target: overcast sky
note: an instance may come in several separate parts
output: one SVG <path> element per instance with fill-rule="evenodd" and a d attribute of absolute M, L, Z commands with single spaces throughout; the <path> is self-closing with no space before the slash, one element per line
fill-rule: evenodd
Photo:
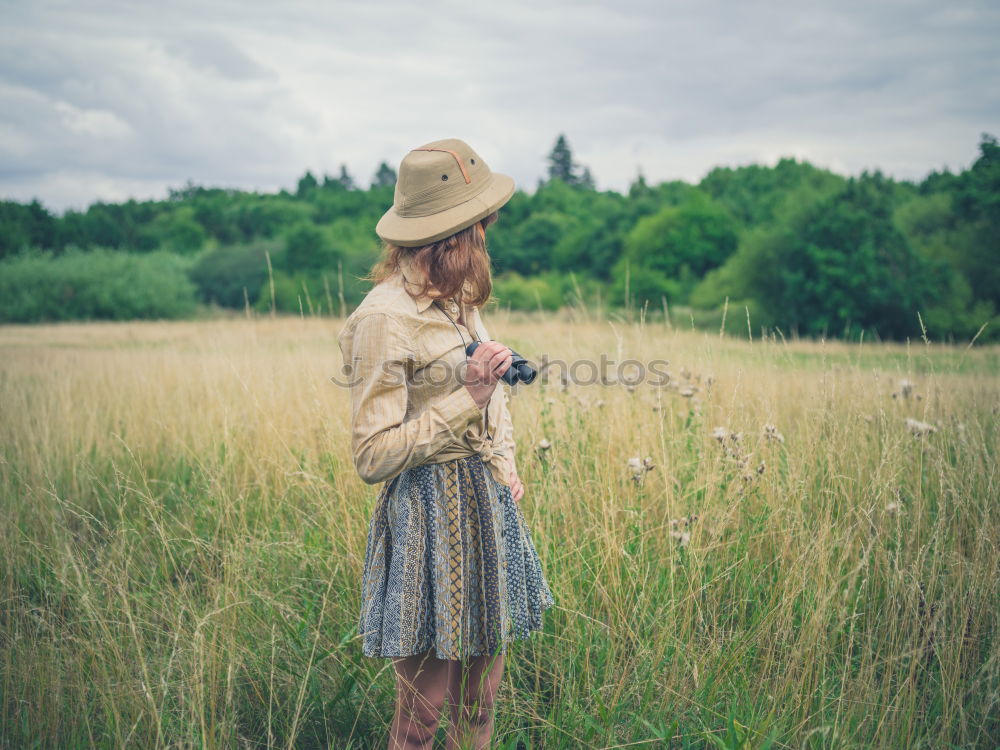
<path fill-rule="evenodd" d="M 159 198 L 185 182 L 266 191 L 293 187 L 305 169 L 336 174 L 342 161 L 365 187 L 383 158 L 395 167 L 409 149 L 438 138 L 459 137 L 470 143 L 495 171 L 511 174 L 523 190 L 534 191 L 556 135 L 565 133 L 579 163 L 590 167 L 600 189 L 625 190 L 641 168 L 649 182 L 679 178 L 695 182 L 714 166 L 772 162 L 787 154 L 848 174 L 875 167 L 898 177 L 919 179 L 935 168 L 961 169 L 974 161 L 981 132 L 1000 134 L 1000 3 L 961 0 L 720 2 L 716 0 L 583 2 L 540 0 L 487 3 L 378 0 L 297 2 L 135 0 L 50 2 L 0 0 L 0 196 L 23 201 L 36 197 L 51 208 L 83 207 L 98 199 Z"/>

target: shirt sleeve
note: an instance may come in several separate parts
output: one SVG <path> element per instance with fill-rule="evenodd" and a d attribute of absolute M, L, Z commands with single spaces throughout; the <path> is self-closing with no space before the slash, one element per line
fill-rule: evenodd
<path fill-rule="evenodd" d="M 424 463 L 437 452 L 460 437 L 472 422 L 482 417 L 482 412 L 465 386 L 461 384 L 454 392 L 435 401 L 413 419 L 405 421 L 407 402 L 407 378 L 414 357 L 408 345 L 408 338 L 399 323 L 386 313 L 370 313 L 357 322 L 352 336 L 351 369 L 352 447 L 354 464 L 363 481 L 373 484 L 390 479 L 407 468 Z"/>

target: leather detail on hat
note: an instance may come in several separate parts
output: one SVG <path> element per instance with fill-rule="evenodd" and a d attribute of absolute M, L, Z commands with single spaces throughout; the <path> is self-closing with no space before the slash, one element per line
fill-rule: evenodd
<path fill-rule="evenodd" d="M 449 153 L 454 157 L 465 179 L 466 184 L 471 183 L 471 179 L 468 174 L 460 157 L 456 151 L 448 149 L 421 147 L 419 148 L 412 149 L 412 151 L 437 151 Z"/>

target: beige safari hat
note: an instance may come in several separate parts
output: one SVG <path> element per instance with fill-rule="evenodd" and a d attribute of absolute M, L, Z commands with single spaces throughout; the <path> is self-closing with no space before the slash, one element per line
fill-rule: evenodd
<path fill-rule="evenodd" d="M 468 144 L 456 137 L 431 142 L 410 151 L 401 162 L 395 188 L 393 205 L 376 224 L 376 233 L 384 240 L 403 247 L 415 247 L 438 241 L 472 225 L 503 206 L 514 194 L 515 184 L 511 177 L 491 171 L 485 162 Z"/>

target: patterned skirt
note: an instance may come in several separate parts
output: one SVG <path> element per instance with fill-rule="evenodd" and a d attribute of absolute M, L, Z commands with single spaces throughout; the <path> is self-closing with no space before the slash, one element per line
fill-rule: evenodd
<path fill-rule="evenodd" d="M 519 505 L 511 497 L 510 488 L 496 481 L 480 457 L 475 455 L 439 463 L 411 467 L 384 484 L 378 496 L 370 522 L 362 582 L 362 600 L 359 626 L 365 656 L 398 657 L 419 654 L 433 648 L 439 659 L 459 659 L 505 652 L 507 643 L 542 628 L 542 612 L 555 604 Z"/>

